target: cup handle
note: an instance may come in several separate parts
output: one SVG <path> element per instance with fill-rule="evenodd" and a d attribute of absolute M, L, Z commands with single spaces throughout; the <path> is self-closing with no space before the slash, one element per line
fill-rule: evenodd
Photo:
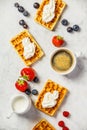
<path fill-rule="evenodd" d="M 14 111 L 10 113 L 7 117 L 7 119 L 9 119 L 13 116 L 14 112 Z"/>

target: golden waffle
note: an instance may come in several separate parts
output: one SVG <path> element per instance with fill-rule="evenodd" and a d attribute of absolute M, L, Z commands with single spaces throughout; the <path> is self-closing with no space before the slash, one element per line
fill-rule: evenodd
<path fill-rule="evenodd" d="M 42 111 L 43 112 L 51 116 L 53 116 L 57 110 L 60 106 L 64 99 L 68 91 L 67 89 L 56 83 L 51 80 L 48 80 L 45 85 L 43 89 L 39 95 L 37 100 L 35 104 L 35 107 Z M 59 96 L 57 100 L 57 103 L 54 107 L 50 108 L 44 108 L 42 107 L 42 103 L 44 96 L 46 93 L 47 92 L 51 92 L 52 94 L 54 90 L 58 91 L 59 92 Z"/>
<path fill-rule="evenodd" d="M 48 4 L 50 0 L 43 0 L 38 10 L 37 11 L 36 15 L 34 20 L 41 25 L 42 25 L 46 28 L 50 30 L 54 30 L 52 29 L 54 28 L 56 24 L 59 19 L 59 18 L 61 15 L 66 5 L 66 3 L 61 0 L 54 0 L 56 1 L 55 10 L 55 16 L 51 21 L 47 23 L 42 20 L 42 15 L 44 6 Z"/>
<path fill-rule="evenodd" d="M 37 123 L 33 129 L 31 130 L 56 130 L 47 120 L 43 119 L 38 123 Z"/>
<path fill-rule="evenodd" d="M 44 53 L 34 38 L 27 30 L 25 30 L 13 38 L 10 40 L 12 41 L 10 41 L 14 48 L 22 59 L 27 66 L 30 66 L 31 65 L 41 58 L 44 54 Z M 34 56 L 28 59 L 25 59 L 23 55 L 23 51 L 24 51 L 22 43 L 23 38 L 26 38 L 24 37 L 28 37 L 32 43 L 34 43 L 36 46 L 36 48 Z"/>

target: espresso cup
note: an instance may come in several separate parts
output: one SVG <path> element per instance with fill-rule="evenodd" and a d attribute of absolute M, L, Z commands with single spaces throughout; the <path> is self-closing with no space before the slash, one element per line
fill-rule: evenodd
<path fill-rule="evenodd" d="M 58 74 L 62 75 L 66 75 L 70 73 L 75 69 L 76 63 L 76 57 L 72 51 L 67 48 L 62 47 L 60 48 L 54 52 L 53 53 L 51 57 L 50 64 L 51 62 L 51 66 Z"/>

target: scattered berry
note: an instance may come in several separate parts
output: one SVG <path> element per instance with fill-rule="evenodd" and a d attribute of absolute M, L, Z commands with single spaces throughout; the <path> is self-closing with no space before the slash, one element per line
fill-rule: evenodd
<path fill-rule="evenodd" d="M 61 21 L 62 25 L 67 26 L 69 24 L 68 20 L 64 19 Z"/>
<path fill-rule="evenodd" d="M 34 89 L 30 92 L 34 95 L 37 95 L 38 93 L 39 92 L 35 89 Z"/>
<path fill-rule="evenodd" d="M 40 5 L 39 3 L 35 2 L 33 5 L 34 8 L 38 9 Z"/>
<path fill-rule="evenodd" d="M 23 28 L 27 29 L 28 27 L 28 26 L 24 20 L 20 20 L 19 23 L 19 24 L 23 26 Z"/>
<path fill-rule="evenodd" d="M 62 37 L 58 35 L 59 36 L 53 36 L 52 41 L 52 42 L 54 46 L 59 47 L 63 45 L 64 41 L 63 37 Z"/>
<path fill-rule="evenodd" d="M 25 68 L 23 68 L 20 73 L 23 78 L 29 81 L 33 81 L 35 77 L 36 74 L 34 69 L 30 67 L 29 68 L 27 67 Z"/>
<path fill-rule="evenodd" d="M 24 12 L 24 8 L 21 6 L 19 6 L 18 9 L 19 12 Z"/>
<path fill-rule="evenodd" d="M 68 130 L 70 129 L 66 126 L 65 126 L 61 129 L 64 130 Z"/>
<path fill-rule="evenodd" d="M 13 5 L 16 7 L 17 7 L 19 12 L 23 13 L 24 16 L 29 16 L 29 12 L 25 10 L 23 6 L 20 6 L 17 2 Z M 19 23 L 19 24 L 23 26 L 23 28 L 27 29 L 28 27 L 28 26 L 24 20 L 20 20 Z"/>
<path fill-rule="evenodd" d="M 29 16 L 28 10 L 27 12 L 26 9 L 23 13 L 24 16 Z"/>
<path fill-rule="evenodd" d="M 18 79 L 15 84 L 15 86 L 19 91 L 24 92 L 28 89 L 28 83 L 24 80 Z"/>
<path fill-rule="evenodd" d="M 27 26 L 29 25 L 25 24 L 22 26 L 26 29 L 29 27 Z"/>
<path fill-rule="evenodd" d="M 75 31 L 79 31 L 80 29 L 81 28 L 77 25 L 73 25 L 73 30 Z"/>
<path fill-rule="evenodd" d="M 64 121 L 59 121 L 58 124 L 60 127 L 64 127 L 65 125 Z"/>
<path fill-rule="evenodd" d="M 18 8 L 19 7 L 19 3 L 16 2 L 15 4 L 14 2 L 14 6 Z"/>
<path fill-rule="evenodd" d="M 27 29 L 28 27 L 28 26 L 24 20 L 20 20 L 19 23 L 19 24 L 23 26 L 23 28 Z"/>
<path fill-rule="evenodd" d="M 68 27 L 67 29 L 67 33 L 68 31 L 69 33 L 73 32 L 73 28 L 72 27 Z"/>
<path fill-rule="evenodd" d="M 28 95 L 32 94 L 31 93 L 30 89 L 28 89 L 24 92 Z"/>
<path fill-rule="evenodd" d="M 70 113 L 68 111 L 64 111 L 63 114 L 64 117 L 69 117 Z"/>
<path fill-rule="evenodd" d="M 19 23 L 20 25 L 24 25 L 25 23 L 25 21 L 24 20 L 20 20 Z"/>
<path fill-rule="evenodd" d="M 39 80 L 36 76 L 33 81 L 36 83 L 40 81 Z"/>

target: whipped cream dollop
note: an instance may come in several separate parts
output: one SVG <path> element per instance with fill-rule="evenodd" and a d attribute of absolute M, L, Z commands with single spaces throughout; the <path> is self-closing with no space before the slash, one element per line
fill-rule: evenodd
<path fill-rule="evenodd" d="M 57 100 L 59 96 L 59 92 L 55 90 L 54 91 L 53 93 L 49 92 L 47 92 L 44 96 L 42 103 L 42 107 L 45 108 L 51 108 L 55 106 L 57 102 L 56 98 Z"/>
<path fill-rule="evenodd" d="M 22 42 L 24 49 L 23 56 L 24 54 L 25 59 L 28 59 L 34 56 L 35 52 L 35 44 L 33 43 L 31 43 L 30 39 L 27 37 L 23 39 Z"/>
<path fill-rule="evenodd" d="M 55 0 L 50 0 L 49 4 L 45 5 L 43 9 L 42 20 L 47 23 L 51 21 L 55 16 Z"/>

